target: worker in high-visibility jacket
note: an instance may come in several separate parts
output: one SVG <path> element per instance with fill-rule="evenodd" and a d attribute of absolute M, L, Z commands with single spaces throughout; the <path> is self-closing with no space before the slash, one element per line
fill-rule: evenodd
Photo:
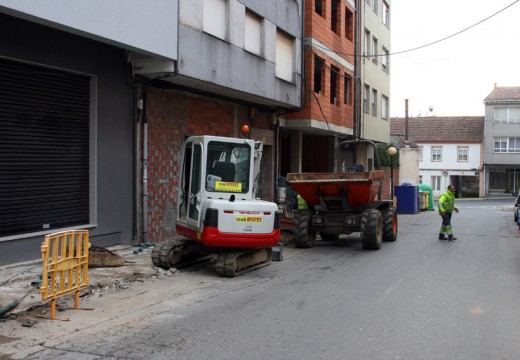
<path fill-rule="evenodd" d="M 439 213 L 442 218 L 442 222 L 441 229 L 439 235 L 439 240 L 448 240 L 452 241 L 457 239 L 453 234 L 451 222 L 451 218 L 454 211 L 458 213 L 459 209 L 455 205 L 455 193 L 456 189 L 454 185 L 449 185 L 446 191 L 442 194 L 438 200 L 438 205 Z M 445 233 L 449 236 L 446 238 Z"/>
<path fill-rule="evenodd" d="M 298 210 L 307 209 L 308 209 L 308 206 L 305 200 L 299 195 L 297 195 L 297 202 Z"/>

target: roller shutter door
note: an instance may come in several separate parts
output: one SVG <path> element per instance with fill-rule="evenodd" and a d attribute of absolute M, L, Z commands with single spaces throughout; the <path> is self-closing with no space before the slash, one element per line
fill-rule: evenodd
<path fill-rule="evenodd" d="M 89 115 L 90 77 L 0 58 L 0 154 L 0 237 L 75 226 L 89 223 Z"/>

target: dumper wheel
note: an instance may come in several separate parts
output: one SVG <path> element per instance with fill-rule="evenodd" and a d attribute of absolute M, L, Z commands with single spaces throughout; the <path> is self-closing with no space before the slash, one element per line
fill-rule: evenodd
<path fill-rule="evenodd" d="M 361 219 L 360 231 L 361 235 L 363 249 L 370 250 L 378 250 L 381 246 L 383 235 L 383 221 L 382 216 L 380 211 L 376 209 L 368 209 L 363 212 Z"/>
<path fill-rule="evenodd" d="M 389 207 L 382 212 L 383 222 L 383 241 L 387 242 L 391 242 L 397 240 L 398 228 L 398 223 L 396 211 L 394 207 Z"/>
<path fill-rule="evenodd" d="M 293 226 L 294 234 L 294 242 L 296 247 L 301 248 L 310 248 L 314 246 L 316 241 L 316 232 L 310 231 L 309 229 L 311 214 L 310 210 L 300 210 L 295 213 L 294 218 Z"/>

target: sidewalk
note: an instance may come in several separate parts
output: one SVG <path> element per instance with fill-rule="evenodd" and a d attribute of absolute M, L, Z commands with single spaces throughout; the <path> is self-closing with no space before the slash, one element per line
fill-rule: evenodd
<path fill-rule="evenodd" d="M 165 270 L 154 267 L 151 260 L 152 247 L 146 248 L 134 255 L 138 247 L 128 246 L 116 246 L 110 248 L 111 251 L 122 256 L 125 261 L 125 266 L 88 268 L 89 285 L 80 291 L 81 296 L 80 303 L 90 296 L 99 296 L 104 291 L 110 290 L 125 289 L 131 286 L 135 282 L 141 282 L 148 278 L 157 279 L 176 275 L 177 269 Z M 16 319 L 23 322 L 27 312 L 32 314 L 49 312 L 49 305 L 47 301 L 43 301 L 39 286 L 41 282 L 42 266 L 41 261 L 29 262 L 9 265 L 0 267 L 0 308 L 15 306 L 3 315 L 0 314 L 0 318 Z M 69 306 L 73 306 L 73 294 L 61 296 L 57 303 L 57 307 L 65 303 Z"/>

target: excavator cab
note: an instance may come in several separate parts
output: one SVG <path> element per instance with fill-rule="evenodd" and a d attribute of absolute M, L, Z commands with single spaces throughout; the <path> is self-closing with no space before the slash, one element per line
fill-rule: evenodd
<path fill-rule="evenodd" d="M 261 154 L 257 149 L 262 145 L 252 140 L 211 136 L 194 136 L 188 138 L 183 147 L 183 166 L 178 198 L 178 217 L 176 228 L 178 233 L 207 246 L 245 248 L 276 246 L 279 240 L 278 209 L 276 204 L 254 198 L 254 182 L 257 177 L 255 173 Z"/>

